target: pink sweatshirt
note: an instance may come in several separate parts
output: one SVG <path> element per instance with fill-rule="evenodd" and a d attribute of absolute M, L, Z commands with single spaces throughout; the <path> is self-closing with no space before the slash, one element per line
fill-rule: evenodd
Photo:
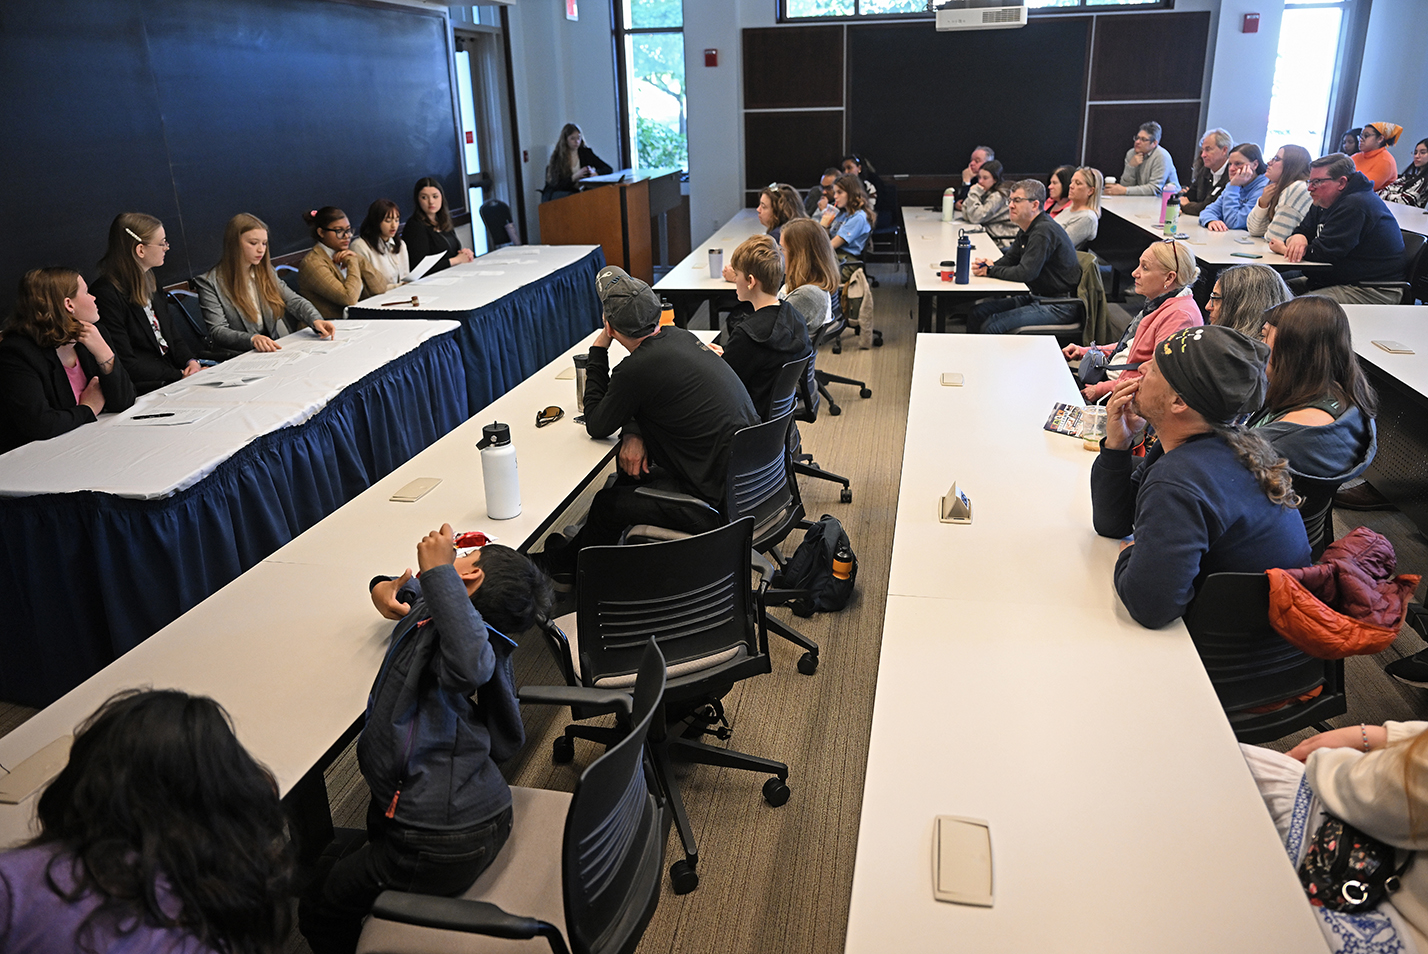
<path fill-rule="evenodd" d="M 1149 359 L 1156 344 L 1180 330 L 1203 325 L 1204 321 L 1199 308 L 1191 295 L 1171 298 L 1142 320 L 1135 333 L 1126 363 L 1139 364 Z M 1108 380 L 1091 386 L 1088 400 L 1095 400 L 1109 393 L 1115 385 L 1115 381 Z M 1121 373 L 1125 377 L 1139 377 L 1142 373 L 1137 370 L 1127 370 Z"/>

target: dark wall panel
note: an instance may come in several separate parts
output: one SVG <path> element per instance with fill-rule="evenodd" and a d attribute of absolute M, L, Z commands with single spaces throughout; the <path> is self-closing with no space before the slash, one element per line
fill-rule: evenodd
<path fill-rule="evenodd" d="M 967 32 L 937 32 L 926 22 L 851 27 L 848 39 L 849 95 L 849 147 L 869 156 L 882 173 L 922 174 L 962 168 L 972 148 L 985 139 L 1009 170 L 1047 171 L 1079 155 L 1090 17 L 1042 17 L 1022 29 Z"/>
<path fill-rule="evenodd" d="M 173 248 L 159 277 L 167 284 L 211 268 L 220 254 L 223 225 L 235 212 L 249 211 L 268 222 L 275 255 L 310 245 L 300 212 L 326 204 L 342 206 L 357 223 L 373 198 L 390 197 L 410 215 L 412 183 L 425 174 L 442 179 L 455 208 L 463 205 L 445 19 L 425 11 L 317 0 L 167 0 L 163 5 L 132 0 L 21 0 L 7 3 L 0 14 L 0 69 L 12 126 L 26 135 L 8 137 L 4 172 L 17 220 L 29 223 L 25 242 L 0 251 L 0 306 L 8 310 L 19 275 L 36 264 L 65 262 L 92 276 L 111 218 L 120 211 L 146 211 L 163 219 Z"/>
<path fill-rule="evenodd" d="M 821 112 L 794 112 L 744 113 L 746 183 L 749 189 L 760 189 L 771 181 L 787 182 L 803 190 L 816 182 L 825 167 L 835 163 L 842 153 L 843 111 Z"/>
<path fill-rule="evenodd" d="M 1200 103 L 1092 105 L 1089 110 L 1086 156 L 1087 164 L 1098 168 L 1106 175 L 1120 177 L 1124 169 L 1126 152 L 1132 147 L 1134 137 L 1140 124 L 1149 121 L 1159 122 L 1163 128 L 1161 144 L 1170 152 L 1182 184 L 1187 181 L 1198 149 Z"/>
<path fill-rule="evenodd" d="M 774 29 L 743 30 L 744 109 L 778 109 L 844 105 L 840 80 L 843 70 L 843 26 L 806 26 Z"/>
<path fill-rule="evenodd" d="M 1210 20 L 1210 13 L 1206 11 L 1100 17 L 1097 24 L 1090 100 L 1200 99 L 1201 95 Z"/>

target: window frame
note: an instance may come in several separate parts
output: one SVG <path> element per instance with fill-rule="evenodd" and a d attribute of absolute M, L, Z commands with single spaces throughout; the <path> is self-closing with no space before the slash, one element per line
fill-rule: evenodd
<path fill-rule="evenodd" d="M 612 54 L 615 65 L 617 102 L 619 114 L 620 140 L 620 168 L 633 168 L 637 146 L 635 122 L 630 107 L 630 94 L 628 72 L 632 67 L 626 56 L 626 37 L 638 35 L 684 33 L 684 25 L 651 27 L 624 27 L 625 0 L 610 0 Z M 778 0 L 781 6 L 784 0 Z M 685 106 L 687 110 L 687 93 Z"/>
<path fill-rule="evenodd" d="M 858 23 L 917 20 L 934 20 L 935 14 L 931 11 L 912 13 L 864 13 L 858 12 L 863 0 L 853 0 L 855 12 L 851 15 L 799 16 L 788 15 L 787 8 L 789 0 L 776 0 L 776 24 Z M 1091 3 L 1087 0 L 1079 0 L 1075 5 L 1044 8 L 1033 8 L 1028 10 L 1028 17 L 1068 15 L 1084 16 L 1090 13 L 1161 11 L 1174 10 L 1176 0 L 1149 0 L 1143 3 L 1127 3 L 1123 5 L 1112 3 Z"/>

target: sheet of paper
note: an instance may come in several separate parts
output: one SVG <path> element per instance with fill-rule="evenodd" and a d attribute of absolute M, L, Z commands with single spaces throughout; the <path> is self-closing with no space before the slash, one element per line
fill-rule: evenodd
<path fill-rule="evenodd" d="M 251 358 L 243 362 L 239 374 L 246 374 L 250 372 L 264 371 L 264 372 L 277 370 L 295 361 L 302 359 L 306 356 L 302 350 L 285 348 L 283 351 L 267 354 L 260 357 Z"/>
<path fill-rule="evenodd" d="M 457 277 L 445 276 L 439 277 L 430 277 L 425 279 L 420 283 L 424 286 L 448 286 L 457 284 L 461 279 Z"/>
<path fill-rule="evenodd" d="M 415 282 L 428 273 L 434 265 L 444 257 L 444 253 L 434 253 L 425 257 L 416 267 L 412 269 L 409 277 L 409 281 Z"/>
<path fill-rule="evenodd" d="M 502 270 L 490 269 L 482 269 L 473 273 L 479 276 L 491 277 L 500 276 L 506 273 Z"/>

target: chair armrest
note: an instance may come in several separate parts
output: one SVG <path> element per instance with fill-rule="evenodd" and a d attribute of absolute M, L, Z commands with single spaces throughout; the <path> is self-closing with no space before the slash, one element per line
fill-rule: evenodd
<path fill-rule="evenodd" d="M 373 916 L 386 920 L 419 926 L 508 939 L 527 940 L 537 937 L 546 937 L 553 954 L 568 954 L 568 948 L 555 925 L 537 919 L 512 915 L 492 903 L 458 898 L 448 898 L 388 890 L 379 895 L 373 907 Z"/>
<path fill-rule="evenodd" d="M 590 715 L 605 713 L 617 713 L 629 716 L 633 709 L 633 698 L 624 691 L 578 686 L 538 686 L 521 686 L 517 691 L 518 700 L 523 704 L 543 704 L 576 707 L 591 711 Z"/>
<path fill-rule="evenodd" d="M 1383 282 L 1358 282 L 1359 287 L 1383 290 L 1398 290 L 1401 296 L 1400 300 L 1402 304 L 1411 304 L 1413 300 L 1413 292 L 1411 283 L 1407 281 L 1387 281 Z"/>
<path fill-rule="evenodd" d="M 626 528 L 621 538 L 620 545 L 665 542 L 676 540 L 686 539 L 694 535 L 687 532 L 646 524 L 636 524 Z"/>
<path fill-rule="evenodd" d="M 770 560 L 762 554 L 756 551 L 752 551 L 751 556 L 752 571 L 759 575 L 761 581 L 771 581 L 776 571 L 776 569 Z"/>
<path fill-rule="evenodd" d="M 1048 298 L 1037 296 L 1032 296 L 1033 300 L 1039 304 L 1067 304 L 1079 306 L 1083 304 L 1079 297 Z"/>
<path fill-rule="evenodd" d="M 636 489 L 635 494 L 643 496 L 677 504 L 688 504 L 704 508 L 716 513 L 717 509 L 706 501 L 693 495 L 652 487 L 641 486 Z"/>

